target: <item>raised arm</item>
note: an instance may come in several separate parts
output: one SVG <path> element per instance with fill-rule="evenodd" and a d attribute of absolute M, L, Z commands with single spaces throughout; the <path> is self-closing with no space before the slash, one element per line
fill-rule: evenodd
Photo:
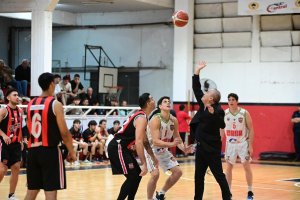
<path fill-rule="evenodd" d="M 202 90 L 201 91 L 201 86 L 199 78 L 200 76 L 200 72 L 206 65 L 207 64 L 203 61 L 202 61 L 196 66 L 193 78 L 192 85 L 193 91 L 197 100 L 197 101 L 200 106 L 204 104 L 202 102 L 201 99 L 202 98 L 204 94 Z"/>

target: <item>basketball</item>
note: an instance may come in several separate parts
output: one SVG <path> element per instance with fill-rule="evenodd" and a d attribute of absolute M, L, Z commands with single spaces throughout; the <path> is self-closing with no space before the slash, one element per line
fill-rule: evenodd
<path fill-rule="evenodd" d="M 187 24 L 189 19 L 188 15 L 185 11 L 181 10 L 177 11 L 176 10 L 172 16 L 173 24 L 178 27 L 182 27 L 186 25 Z"/>

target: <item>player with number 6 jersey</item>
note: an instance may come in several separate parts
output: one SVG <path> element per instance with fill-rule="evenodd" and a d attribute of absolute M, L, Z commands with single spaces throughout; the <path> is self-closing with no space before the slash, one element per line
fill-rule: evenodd
<path fill-rule="evenodd" d="M 28 188 L 25 200 L 30 200 L 35 199 L 40 189 L 44 189 L 45 193 L 46 199 L 57 199 L 57 190 L 64 189 L 66 188 L 66 179 L 65 168 L 61 151 L 58 145 L 62 139 L 68 150 L 72 161 L 76 161 L 76 156 L 72 144 L 72 138 L 65 121 L 63 108 L 61 103 L 55 100 L 53 96 L 55 87 L 54 79 L 54 75 L 50 73 L 44 73 L 39 76 L 38 82 L 43 91 L 42 92 L 41 96 L 32 99 L 28 105 L 27 110 L 27 124 L 29 133 L 28 140 L 28 154 L 27 177 Z"/>

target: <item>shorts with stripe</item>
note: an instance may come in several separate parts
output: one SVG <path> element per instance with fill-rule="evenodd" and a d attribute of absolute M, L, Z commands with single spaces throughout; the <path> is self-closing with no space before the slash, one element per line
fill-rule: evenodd
<path fill-rule="evenodd" d="M 18 142 L 12 143 L 8 145 L 2 140 L 0 140 L 0 161 L 9 167 L 9 168 L 16 163 L 21 161 L 21 154 L 22 156 L 21 148 L 21 144 Z"/>
<path fill-rule="evenodd" d="M 175 166 L 179 166 L 178 162 L 177 161 L 171 152 L 166 148 L 161 148 L 162 151 L 155 151 L 157 150 L 153 149 L 154 154 L 157 159 L 159 163 L 159 166 L 164 170 L 162 171 L 166 172 L 171 169 L 175 167 Z M 149 154 L 145 151 L 145 155 L 147 164 L 148 171 L 151 172 L 155 169 L 154 163 L 151 158 Z"/>
<path fill-rule="evenodd" d="M 61 149 L 58 147 L 43 147 L 42 146 L 38 147 L 28 148 L 27 181 L 29 190 L 36 190 L 43 189 L 46 191 L 53 191 L 62 189 L 66 189 L 66 177 L 65 168 L 62 156 Z"/>
<path fill-rule="evenodd" d="M 132 151 L 124 147 L 120 144 L 120 140 L 116 141 L 118 140 L 115 137 L 108 145 L 108 154 L 110 161 L 113 175 L 114 174 L 135 174 L 139 175 L 141 171 L 140 167 L 135 158 Z"/>
<path fill-rule="evenodd" d="M 239 157 L 240 158 L 242 163 L 246 162 L 247 161 L 251 162 L 251 158 L 249 154 L 248 147 L 248 142 L 247 140 L 240 143 L 236 143 L 238 142 L 233 143 L 228 141 L 226 143 L 225 156 L 225 160 L 230 163 L 235 165 L 237 157 Z"/>

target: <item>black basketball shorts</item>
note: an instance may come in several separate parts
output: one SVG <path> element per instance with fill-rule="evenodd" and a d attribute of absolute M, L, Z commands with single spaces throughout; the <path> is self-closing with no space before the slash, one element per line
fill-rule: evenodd
<path fill-rule="evenodd" d="M 37 147 L 29 148 L 28 151 L 27 176 L 28 190 L 36 190 L 43 189 L 46 191 L 53 191 L 62 189 L 66 189 L 66 177 L 65 168 L 62 155 L 61 149 L 58 147 L 45 147 L 39 146 L 41 147 Z"/>
<path fill-rule="evenodd" d="M 12 143 L 8 145 L 2 140 L 0 140 L 0 146 L 1 156 L 0 154 L 1 162 L 3 163 L 9 167 L 10 167 L 16 163 L 21 161 L 21 145 L 19 142 L 13 143 Z"/>

